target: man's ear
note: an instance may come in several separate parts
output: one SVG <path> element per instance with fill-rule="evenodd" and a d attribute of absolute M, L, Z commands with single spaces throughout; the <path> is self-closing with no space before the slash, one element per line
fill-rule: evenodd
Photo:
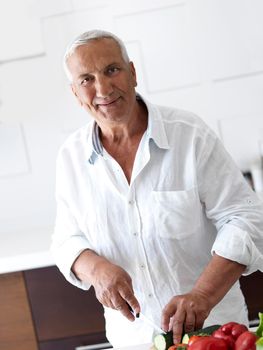
<path fill-rule="evenodd" d="M 83 105 L 81 100 L 78 95 L 75 85 L 72 83 L 69 85 L 71 86 L 71 90 L 77 99 L 79 104 L 80 104 L 81 107 Z"/>
<path fill-rule="evenodd" d="M 138 86 L 137 85 L 137 79 L 136 70 L 132 61 L 129 62 L 129 63 L 131 74 L 133 78 L 134 82 L 134 87 Z"/>

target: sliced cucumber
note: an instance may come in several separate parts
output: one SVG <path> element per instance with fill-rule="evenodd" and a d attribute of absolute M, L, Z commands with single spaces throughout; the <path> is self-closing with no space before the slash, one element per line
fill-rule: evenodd
<path fill-rule="evenodd" d="M 183 335 L 182 339 L 182 343 L 184 344 L 188 344 L 190 338 L 189 333 L 187 335 L 187 333 Z"/>
<path fill-rule="evenodd" d="M 173 346 L 173 335 L 171 331 L 167 333 L 165 333 L 159 334 L 154 337 L 154 345 L 157 350 L 167 350 L 172 344 Z"/>

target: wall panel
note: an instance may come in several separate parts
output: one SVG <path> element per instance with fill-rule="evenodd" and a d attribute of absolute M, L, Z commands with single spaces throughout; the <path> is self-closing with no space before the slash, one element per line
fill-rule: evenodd
<path fill-rule="evenodd" d="M 1 0 L 0 5 L 0 40 L 1 44 L 0 59 L 0 63 L 11 60 L 15 60 L 31 56 L 37 56 L 44 52 L 44 48 L 42 39 L 40 18 L 37 9 L 37 0 Z"/>

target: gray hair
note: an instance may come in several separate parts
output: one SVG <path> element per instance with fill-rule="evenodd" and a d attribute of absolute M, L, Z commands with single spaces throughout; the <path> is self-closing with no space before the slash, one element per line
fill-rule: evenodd
<path fill-rule="evenodd" d="M 110 32 L 105 31 L 101 30 L 91 30 L 86 32 L 85 32 L 80 35 L 77 37 L 75 39 L 66 49 L 63 60 L 63 67 L 67 77 L 71 83 L 72 81 L 72 76 L 69 70 L 67 62 L 68 58 L 74 53 L 77 47 L 87 44 L 88 42 L 92 40 L 96 40 L 104 38 L 109 38 L 115 41 L 118 45 L 121 51 L 122 56 L 124 60 L 127 64 L 130 60 L 125 46 L 121 39 L 120 39 L 115 35 Z"/>

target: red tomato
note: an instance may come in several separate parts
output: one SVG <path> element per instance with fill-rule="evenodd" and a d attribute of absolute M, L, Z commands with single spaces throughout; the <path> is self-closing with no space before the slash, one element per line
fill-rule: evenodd
<path fill-rule="evenodd" d="M 179 344 L 175 344 L 169 347 L 168 350 L 185 350 L 189 347 L 187 346 L 189 345 L 181 343 Z"/>
<path fill-rule="evenodd" d="M 223 339 L 214 338 L 213 336 L 203 336 L 205 337 L 200 336 L 200 339 L 199 339 L 192 344 L 188 349 L 191 350 L 228 350 L 228 347 L 226 343 Z"/>
<path fill-rule="evenodd" d="M 173 345 L 169 347 L 168 350 L 176 350 L 176 345 Z"/>
<path fill-rule="evenodd" d="M 201 336 L 195 335 L 194 335 L 190 337 L 188 342 L 188 346 L 192 345 L 194 343 L 198 340 L 199 340 Z"/>

